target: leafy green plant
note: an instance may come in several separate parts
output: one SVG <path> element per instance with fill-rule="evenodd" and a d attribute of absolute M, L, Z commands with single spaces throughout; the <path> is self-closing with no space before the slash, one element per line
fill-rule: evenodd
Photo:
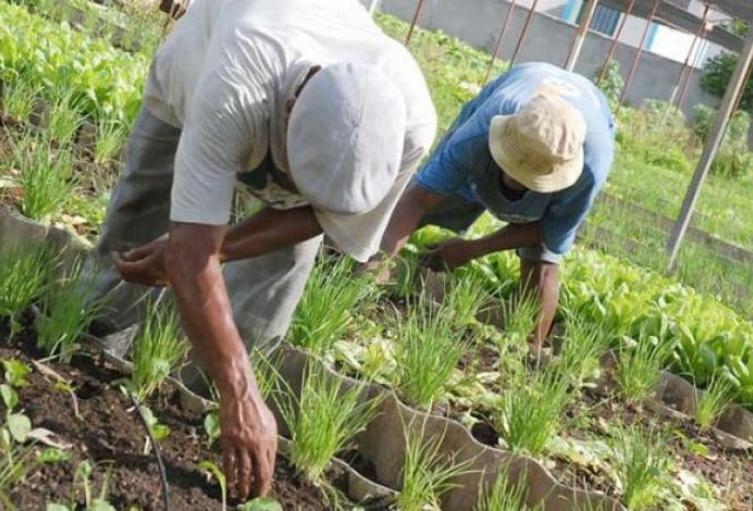
<path fill-rule="evenodd" d="M 35 220 L 42 221 L 48 221 L 62 211 L 65 206 L 74 186 L 72 171 L 71 153 L 64 151 L 57 151 L 51 146 L 50 142 L 39 137 L 26 136 L 13 143 L 14 163 L 17 167 L 20 175 L 19 180 L 23 194 L 20 209 L 23 214 Z"/>
<path fill-rule="evenodd" d="M 20 245 L 13 247 L 0 247 L 0 315 L 9 318 L 10 324 L 10 337 L 14 336 L 21 328 L 19 320 L 21 315 L 39 296 L 43 291 L 53 259 L 52 254 L 48 249 L 29 245 Z"/>
<path fill-rule="evenodd" d="M 139 401 L 143 402 L 157 390 L 168 376 L 179 367 L 184 360 L 188 350 L 188 345 L 183 335 L 177 315 L 173 309 L 167 305 L 157 302 L 149 307 L 149 311 L 139 330 L 137 337 L 132 347 L 131 355 L 133 363 L 132 381 Z"/>
<path fill-rule="evenodd" d="M 514 451 L 523 451 L 535 456 L 540 454 L 562 426 L 562 414 L 575 397 L 567 380 L 556 367 L 545 367 L 531 375 L 516 375 L 507 381 L 493 417 L 493 425 L 507 445 Z"/>
<path fill-rule="evenodd" d="M 397 508 L 403 511 L 422 511 L 428 509 L 440 509 L 440 499 L 445 493 L 456 486 L 452 481 L 467 472 L 468 462 L 457 462 L 454 456 L 447 456 L 441 452 L 443 436 L 426 436 L 424 423 L 421 428 L 408 426 L 404 428 L 405 444 L 405 454 L 402 473 L 399 483 L 400 489 L 396 502 Z"/>
<path fill-rule="evenodd" d="M 295 314 L 290 332 L 290 339 L 292 343 L 318 354 L 326 353 L 338 339 L 343 335 L 350 324 L 354 314 L 359 307 L 373 296 L 374 288 L 365 278 L 353 276 L 353 266 L 350 260 L 344 258 L 337 261 L 324 261 L 315 266 L 308 280 L 302 297 Z"/>
<path fill-rule="evenodd" d="M 156 442 L 160 442 L 170 436 L 171 429 L 165 424 L 160 423 L 152 410 L 148 406 L 141 404 L 143 405 L 139 405 L 139 411 L 144 419 L 144 421 L 147 425 L 152 436 Z M 146 437 L 143 451 L 144 455 L 149 455 L 151 448 L 150 438 Z"/>
<path fill-rule="evenodd" d="M 20 360 L 15 358 L 11 358 L 9 359 L 2 359 L 2 363 L 4 370 L 4 378 L 9 385 L 14 388 L 19 388 L 28 385 L 26 378 L 32 371 L 31 367 L 27 364 Z"/>
<path fill-rule="evenodd" d="M 300 397 L 296 397 L 292 391 L 288 391 L 286 396 L 281 396 L 279 404 L 293 443 L 290 455 L 291 462 L 312 482 L 321 483 L 323 474 L 331 459 L 339 452 L 348 448 L 349 443 L 356 434 L 364 430 L 375 416 L 381 400 L 365 398 L 366 386 L 358 385 L 346 389 L 341 382 L 318 368 L 308 367 L 302 383 Z"/>
<path fill-rule="evenodd" d="M 395 385 L 402 397 L 415 406 L 426 407 L 442 396 L 450 377 L 469 345 L 457 335 L 453 313 L 444 307 L 435 307 L 427 303 L 425 298 L 419 297 L 418 303 L 409 308 L 408 314 L 400 328 L 400 336 L 395 347 L 394 357 L 396 362 Z"/>
<path fill-rule="evenodd" d="M 213 462 L 209 460 L 204 460 L 197 465 L 198 468 L 207 472 L 209 476 L 214 478 L 220 486 L 221 493 L 222 511 L 226 511 L 227 507 L 227 486 L 226 477 L 221 468 Z"/>
<path fill-rule="evenodd" d="M 601 78 L 596 84 L 604 94 L 613 109 L 619 102 L 624 86 L 624 81 L 621 75 L 619 62 L 615 60 L 611 60 L 605 64 L 606 69 L 600 69 L 596 79 Z"/>
<path fill-rule="evenodd" d="M 708 59 L 704 65 L 700 85 L 703 90 L 718 97 L 722 97 L 726 91 L 733 73 L 737 65 L 738 57 L 734 54 L 727 52 L 723 52 Z M 753 108 L 753 81 L 749 80 L 744 89 L 741 104 L 741 109 L 749 111 Z"/>
<path fill-rule="evenodd" d="M 258 497 L 237 507 L 238 511 L 283 511 L 282 507 L 278 501 L 274 499 L 266 497 Z"/>
<path fill-rule="evenodd" d="M 719 376 L 713 378 L 700 397 L 696 400 L 694 412 L 694 419 L 697 425 L 703 430 L 710 428 L 733 401 L 733 393 L 734 387 L 728 380 Z"/>
<path fill-rule="evenodd" d="M 659 380 L 661 370 L 666 365 L 673 347 L 670 343 L 661 342 L 656 338 L 644 338 L 630 345 L 621 347 L 618 354 L 618 363 L 615 374 L 621 397 L 631 403 L 638 403 L 648 398 L 654 390 Z"/>
<path fill-rule="evenodd" d="M 80 260 L 75 262 L 63 276 L 47 285 L 41 297 L 40 312 L 37 323 L 37 346 L 49 356 L 58 356 L 63 363 L 69 363 L 77 348 L 77 342 L 86 331 L 91 323 L 101 310 L 104 304 L 104 300 L 88 300 L 93 291 L 94 281 L 89 275 L 84 275 L 84 262 Z"/>
<path fill-rule="evenodd" d="M 482 483 L 480 487 L 479 498 L 475 511 L 521 511 L 525 510 L 534 511 L 540 511 L 543 507 L 537 506 L 532 508 L 526 505 L 528 489 L 525 477 L 519 477 L 514 483 L 510 481 L 509 469 L 509 465 L 505 465 L 499 471 L 492 485 L 488 487 Z"/>
<path fill-rule="evenodd" d="M 622 492 L 622 500 L 630 511 L 639 511 L 654 509 L 666 479 L 670 461 L 666 446 L 666 437 L 653 429 L 639 426 L 617 427 L 610 438 L 609 445 L 614 468 L 621 484 Z"/>

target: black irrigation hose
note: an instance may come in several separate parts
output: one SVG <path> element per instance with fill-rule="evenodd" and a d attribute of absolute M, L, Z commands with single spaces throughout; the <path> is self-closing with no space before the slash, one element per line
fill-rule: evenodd
<path fill-rule="evenodd" d="M 160 477 L 162 498 L 165 511 L 169 511 L 169 501 L 167 475 L 159 447 L 157 442 L 153 436 L 148 424 L 141 411 L 138 401 L 133 393 L 129 392 L 129 396 L 134 406 L 141 423 L 146 431 L 148 437 L 152 446 L 158 465 Z"/>

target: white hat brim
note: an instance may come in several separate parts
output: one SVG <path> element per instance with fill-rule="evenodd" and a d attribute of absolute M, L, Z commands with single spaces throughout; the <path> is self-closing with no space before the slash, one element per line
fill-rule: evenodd
<path fill-rule="evenodd" d="M 514 116 L 506 115 L 499 115 L 492 118 L 489 136 L 489 146 L 491 154 L 496 163 L 504 172 L 530 190 L 540 193 L 553 193 L 568 188 L 576 183 L 582 174 L 584 166 L 584 152 L 582 148 L 573 159 L 556 165 L 545 173 L 526 165 L 526 160 L 520 156 L 524 150 L 518 146 L 515 137 L 510 136 L 509 124 Z"/>

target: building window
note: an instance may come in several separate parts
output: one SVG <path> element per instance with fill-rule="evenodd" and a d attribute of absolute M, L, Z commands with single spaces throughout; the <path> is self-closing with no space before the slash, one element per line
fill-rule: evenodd
<path fill-rule="evenodd" d="M 596 7 L 593 19 L 590 26 L 591 30 L 610 36 L 614 35 L 621 17 L 621 12 L 615 9 L 600 5 Z M 579 24 L 584 12 L 585 3 L 581 0 L 568 0 L 563 9 L 562 14 L 562 19 L 571 23 Z"/>

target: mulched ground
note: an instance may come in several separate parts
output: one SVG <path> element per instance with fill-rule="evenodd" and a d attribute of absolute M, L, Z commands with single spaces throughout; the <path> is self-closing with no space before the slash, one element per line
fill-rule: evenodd
<path fill-rule="evenodd" d="M 73 494 L 79 505 L 83 505 L 83 490 L 80 480 L 74 488 L 73 475 L 80 462 L 87 459 L 96 464 L 92 480 L 93 494 L 97 495 L 105 479 L 109 476 L 106 494 L 109 501 L 119 510 L 134 506 L 145 511 L 162 510 L 160 484 L 156 460 L 153 455 L 144 455 L 146 436 L 129 400 L 112 384 L 123 377 L 96 355 L 78 356 L 70 365 L 52 363 L 46 364 L 61 376 L 74 384 L 79 417 L 74 414 L 74 401 L 70 393 L 55 389 L 55 379 L 36 370 L 26 378 L 30 384 L 19 389 L 20 405 L 35 426 L 52 430 L 64 442 L 72 444 L 70 461 L 41 466 L 30 473 L 24 483 L 12 489 L 10 499 L 23 511 L 43 510 L 48 502 L 69 503 Z M 170 486 L 170 507 L 175 510 L 202 511 L 221 509 L 219 486 L 196 466 L 205 459 L 220 464 L 219 451 L 207 447 L 200 416 L 184 412 L 177 405 L 177 395 L 164 391 L 162 396 L 148 404 L 161 423 L 168 425 L 171 431 L 169 437 L 160 442 Z M 272 496 L 281 502 L 283 509 L 330 510 L 319 488 L 304 482 L 294 474 L 285 459 L 279 456 Z M 8 332 L 7 325 L 0 325 L 0 359 L 17 358 L 28 364 L 40 358 L 34 347 L 33 334 L 27 330 L 10 344 L 5 342 Z"/>

